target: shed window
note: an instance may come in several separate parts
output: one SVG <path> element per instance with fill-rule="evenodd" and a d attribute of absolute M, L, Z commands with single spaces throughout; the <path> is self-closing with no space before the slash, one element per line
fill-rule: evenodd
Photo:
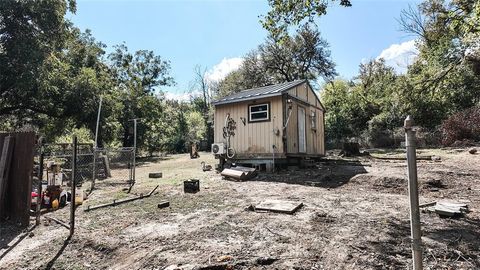
<path fill-rule="evenodd" d="M 268 102 L 264 104 L 253 105 L 249 105 L 249 122 L 266 121 L 268 121 L 270 115 L 269 106 Z"/>

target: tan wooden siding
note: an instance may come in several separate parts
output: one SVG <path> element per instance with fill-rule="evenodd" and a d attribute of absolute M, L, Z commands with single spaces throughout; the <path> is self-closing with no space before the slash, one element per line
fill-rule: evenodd
<path fill-rule="evenodd" d="M 289 124 L 286 131 L 287 133 L 287 154 L 299 154 L 298 149 L 298 126 L 296 122 L 298 118 L 298 106 L 303 106 L 306 110 L 306 128 L 307 150 L 308 155 L 325 155 L 324 140 L 324 134 L 323 111 L 319 109 L 321 106 L 315 94 L 308 84 L 304 83 L 288 91 L 288 94 L 308 103 L 310 106 L 292 99 L 292 111 Z M 312 122 L 311 118 L 312 112 L 316 112 L 316 130 L 312 129 Z"/>
<path fill-rule="evenodd" d="M 312 89 L 311 90 L 309 86 L 308 85 L 307 83 L 307 87 L 310 89 L 306 92 L 308 93 L 307 95 L 307 99 L 308 103 L 312 104 L 312 105 L 316 106 L 317 100 L 315 94 Z"/>
<path fill-rule="evenodd" d="M 306 83 L 302 84 L 296 87 L 298 88 L 297 93 L 298 98 L 299 98 L 306 101 L 308 98 L 308 93 L 306 84 L 304 84 Z"/>
<path fill-rule="evenodd" d="M 316 111 L 314 107 L 312 106 L 313 107 L 308 107 L 306 108 L 307 112 L 306 122 L 307 122 L 306 128 L 307 138 L 307 154 L 317 154 L 318 145 L 317 144 L 318 141 L 317 134 L 312 128 L 312 121 L 311 114 L 312 116 L 312 111 L 314 112 Z"/>
<path fill-rule="evenodd" d="M 292 101 L 290 110 L 287 109 L 287 118 L 289 113 L 290 115 L 290 119 L 287 126 L 286 131 L 287 139 L 286 137 L 287 145 L 287 153 L 297 154 L 298 152 L 298 128 L 297 124 L 298 116 L 298 106 L 297 102 Z M 308 148 L 308 143 L 307 146 Z"/>
<path fill-rule="evenodd" d="M 283 153 L 282 131 L 283 121 L 282 97 L 279 96 L 271 98 L 255 100 L 255 102 L 251 101 L 236 103 L 221 105 L 216 106 L 215 110 L 214 129 L 214 138 L 215 142 L 227 142 L 223 137 L 223 130 L 225 119 L 228 112 L 230 116 L 236 123 L 235 136 L 231 136 L 231 146 L 235 148 L 237 154 L 259 154 L 272 153 L 272 145 L 277 146 L 276 153 Z M 270 106 L 270 121 L 248 123 L 248 105 L 253 104 L 259 104 L 269 102 Z M 274 128 L 280 131 L 279 135 L 274 135 Z M 245 126 L 242 121 L 241 117 L 245 118 Z"/>
<path fill-rule="evenodd" d="M 317 120 L 318 126 L 317 131 L 319 135 L 319 139 L 318 143 L 319 147 L 319 152 L 321 155 L 325 155 L 325 136 L 324 117 L 324 113 L 322 110 L 318 110 L 318 115 Z"/>
<path fill-rule="evenodd" d="M 308 125 L 309 130 L 310 134 L 308 137 L 310 138 L 309 142 L 311 147 L 308 147 L 308 154 L 319 154 L 323 155 L 325 154 L 324 147 L 324 137 L 323 116 L 323 112 L 319 109 L 314 107 L 310 107 L 310 113 Z M 313 111 L 316 115 L 315 121 L 316 125 L 316 129 L 312 129 L 312 122 L 311 115 Z"/>
<path fill-rule="evenodd" d="M 292 108 L 289 122 L 286 130 L 287 134 L 287 154 L 299 154 L 298 147 L 298 127 L 297 123 L 298 115 L 298 106 L 305 108 L 306 112 L 306 128 L 307 150 L 307 154 L 312 155 L 324 155 L 324 135 L 323 116 L 323 112 L 319 109 L 314 106 L 310 106 L 296 102 L 297 101 L 292 101 Z M 316 130 L 312 128 L 312 112 L 316 112 Z"/>
<path fill-rule="evenodd" d="M 321 107 L 319 102 L 314 92 L 307 83 L 304 83 L 287 91 L 289 95 L 290 95 L 298 98 L 309 103 L 318 107 Z"/>
<path fill-rule="evenodd" d="M 227 112 L 235 120 L 237 128 L 235 131 L 235 136 L 231 138 L 231 146 L 235 148 L 237 154 L 263 154 L 272 153 L 272 145 L 276 145 L 277 148 L 276 153 L 284 153 L 282 137 L 283 127 L 283 117 L 285 112 L 285 121 L 288 116 L 289 111 L 288 106 L 281 96 L 276 97 L 216 106 L 215 110 L 214 127 L 214 136 L 215 142 L 226 142 L 223 136 L 223 128 Z M 313 91 L 306 82 L 287 91 L 288 95 L 298 98 L 301 102 L 292 98 L 290 119 L 285 131 L 286 139 L 286 154 L 300 154 L 298 151 L 298 107 L 301 106 L 305 108 L 306 116 L 306 143 L 308 155 L 325 155 L 324 134 L 324 112 L 320 109 L 321 105 Z M 270 102 L 270 121 L 252 123 L 248 123 L 248 105 L 258 103 Z M 316 113 L 316 130 L 312 128 L 312 112 Z M 278 136 L 274 134 L 273 129 L 277 129 L 281 132 Z M 241 121 L 240 117 L 245 118 L 245 126 Z"/>

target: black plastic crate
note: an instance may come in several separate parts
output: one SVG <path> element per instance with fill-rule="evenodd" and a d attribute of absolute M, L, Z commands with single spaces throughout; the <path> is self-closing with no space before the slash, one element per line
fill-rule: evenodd
<path fill-rule="evenodd" d="M 184 181 L 184 192 L 187 193 L 195 193 L 200 191 L 200 183 L 199 179 L 192 179 Z"/>

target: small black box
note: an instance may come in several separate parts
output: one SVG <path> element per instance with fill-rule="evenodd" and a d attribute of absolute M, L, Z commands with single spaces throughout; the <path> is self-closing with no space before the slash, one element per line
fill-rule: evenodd
<path fill-rule="evenodd" d="M 195 193 L 200 191 L 200 184 L 199 179 L 192 179 L 184 181 L 184 192 L 187 193 Z"/>

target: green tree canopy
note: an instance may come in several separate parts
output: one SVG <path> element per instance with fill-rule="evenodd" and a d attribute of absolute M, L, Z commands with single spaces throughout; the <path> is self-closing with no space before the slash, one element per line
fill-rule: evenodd
<path fill-rule="evenodd" d="M 317 78 L 322 77 L 326 80 L 331 80 L 336 75 L 335 66 L 330 57 L 330 53 L 327 42 L 321 38 L 319 31 L 314 27 L 307 25 L 299 30 L 297 34 L 292 37 L 288 36 L 282 43 L 277 43 L 273 37 L 269 37 L 263 44 L 259 45 L 257 49 L 250 52 L 246 55 L 240 69 L 231 73 L 217 85 L 216 92 L 217 96 L 223 96 L 236 91 L 256 87 L 302 79 L 316 80 Z"/>
<path fill-rule="evenodd" d="M 263 26 L 273 37 L 278 38 L 286 37 L 290 26 L 296 26 L 301 25 L 306 22 L 309 23 L 313 23 L 316 18 L 326 14 L 329 3 L 334 2 L 338 2 L 341 6 L 350 7 L 352 2 L 348 0 L 338 0 L 340 1 L 331 0 L 268 0 L 270 7 L 270 11 L 262 18 L 261 22 Z"/>
<path fill-rule="evenodd" d="M 111 68 L 117 85 L 115 89 L 121 108 L 118 116 L 118 120 L 122 126 L 122 130 L 123 134 L 122 139 L 124 147 L 133 145 L 133 134 L 131 130 L 133 118 L 140 118 L 143 124 L 138 126 L 138 135 L 137 145 L 143 146 L 144 138 L 145 134 L 151 132 L 157 121 L 162 121 L 162 104 L 163 94 L 159 88 L 163 86 L 169 86 L 174 84 L 173 78 L 169 76 L 170 68 L 170 63 L 161 59 L 161 57 L 156 55 L 151 51 L 141 50 L 134 53 L 130 53 L 125 45 L 119 45 L 108 57 L 111 62 Z"/>
<path fill-rule="evenodd" d="M 47 1 L 22 1 L 6 0 L 0 2 L 0 116 L 37 112 L 55 116 L 56 112 L 44 107 L 42 97 L 50 95 L 41 88 L 40 75 L 45 62 L 55 54 L 62 50 L 69 37 L 71 25 L 64 17 L 67 11 L 75 12 L 76 7 L 74 1 L 55 0 Z"/>

